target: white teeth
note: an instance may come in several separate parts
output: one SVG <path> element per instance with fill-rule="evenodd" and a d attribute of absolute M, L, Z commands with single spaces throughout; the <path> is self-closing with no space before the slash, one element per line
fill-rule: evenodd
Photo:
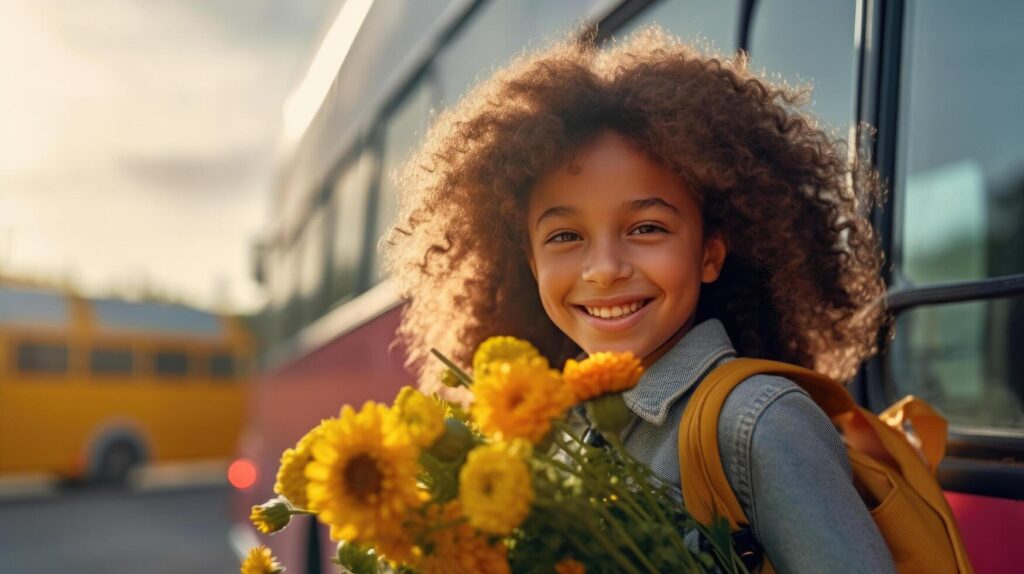
<path fill-rule="evenodd" d="M 643 307 L 644 302 L 640 301 L 635 301 L 628 305 L 624 305 L 608 307 L 592 307 L 586 306 L 585 308 L 589 315 L 606 319 L 613 318 L 618 318 L 628 316 Z"/>

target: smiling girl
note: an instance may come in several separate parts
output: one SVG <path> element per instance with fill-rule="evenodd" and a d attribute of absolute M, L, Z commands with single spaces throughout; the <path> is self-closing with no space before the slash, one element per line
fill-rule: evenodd
<path fill-rule="evenodd" d="M 564 43 L 515 61 L 439 117 L 401 175 L 404 212 L 385 243 L 391 275 L 407 302 L 399 334 L 425 386 L 439 379 L 426 350 L 437 346 L 467 365 L 477 344 L 498 333 L 529 339 L 556 365 L 582 352 L 633 351 L 648 367 L 637 386 L 624 395 L 634 419 L 622 435 L 626 447 L 665 481 L 679 487 L 678 426 L 690 395 L 709 370 L 737 356 L 775 359 L 808 367 L 845 381 L 874 350 L 882 319 L 879 245 L 865 216 L 881 193 L 876 175 L 821 129 L 801 105 L 806 95 L 752 75 L 744 60 L 707 57 L 651 28 L 605 51 L 587 43 Z M 893 570 L 892 557 L 853 485 L 842 440 L 828 418 L 798 386 L 782 377 L 759 375 L 746 380 L 730 394 L 717 424 L 723 465 L 757 539 L 778 572 L 884 572 Z"/>

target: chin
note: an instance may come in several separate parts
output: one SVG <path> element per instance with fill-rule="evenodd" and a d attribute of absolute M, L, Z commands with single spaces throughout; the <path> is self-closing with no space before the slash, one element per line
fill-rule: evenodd
<path fill-rule="evenodd" d="M 645 350 L 643 343 L 627 340 L 620 341 L 610 341 L 589 343 L 581 346 L 589 355 L 598 352 L 614 352 L 618 353 L 631 352 L 638 358 L 642 358 Z"/>

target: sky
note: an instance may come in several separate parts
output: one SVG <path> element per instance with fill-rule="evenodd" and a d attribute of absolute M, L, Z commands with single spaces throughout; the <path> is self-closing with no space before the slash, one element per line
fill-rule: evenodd
<path fill-rule="evenodd" d="M 275 144 L 280 133 L 284 100 L 300 81 L 341 0 L 0 0 L 0 274 L 44 278 L 73 284 L 86 295 L 136 294 L 146 286 L 204 308 L 250 313 L 260 307 L 266 296 L 251 275 L 251 245 L 267 219 Z"/>

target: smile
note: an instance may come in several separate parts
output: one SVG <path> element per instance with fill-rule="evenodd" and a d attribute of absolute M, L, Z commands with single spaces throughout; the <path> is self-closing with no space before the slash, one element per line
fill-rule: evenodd
<path fill-rule="evenodd" d="M 638 300 L 630 303 L 619 305 L 603 307 L 580 305 L 590 316 L 606 319 L 628 317 L 642 308 L 647 304 L 648 300 Z"/>
<path fill-rule="evenodd" d="M 633 299 L 635 300 L 617 302 L 613 305 L 609 304 L 590 304 L 584 305 L 578 304 L 573 306 L 585 322 L 595 329 L 607 332 L 619 332 L 630 329 L 641 320 L 651 306 L 649 304 L 655 299 Z"/>

